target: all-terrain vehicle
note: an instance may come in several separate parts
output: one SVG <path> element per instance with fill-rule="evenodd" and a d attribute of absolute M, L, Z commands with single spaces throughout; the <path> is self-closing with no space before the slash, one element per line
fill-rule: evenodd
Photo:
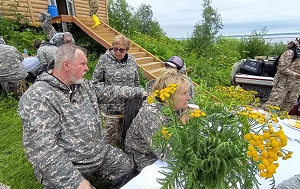
<path fill-rule="evenodd" d="M 257 96 L 261 98 L 262 99 L 267 100 L 269 97 L 273 84 L 273 82 L 272 84 L 274 78 L 269 76 L 265 72 L 265 68 L 270 67 L 272 67 L 274 63 L 277 56 L 271 55 L 273 56 L 263 56 L 255 57 L 255 59 L 245 59 L 241 60 L 233 65 L 231 75 L 231 84 L 236 86 L 238 85 L 244 89 L 247 90 L 253 90 L 258 92 Z"/>

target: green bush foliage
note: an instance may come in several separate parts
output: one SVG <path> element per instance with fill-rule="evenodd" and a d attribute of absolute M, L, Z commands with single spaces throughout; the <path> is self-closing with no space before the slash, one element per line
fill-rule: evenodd
<path fill-rule="evenodd" d="M 264 55 L 269 55 L 271 52 L 272 47 L 270 43 L 265 39 L 263 37 L 267 31 L 264 27 L 260 32 L 257 32 L 257 30 L 254 30 L 250 36 L 242 38 L 241 41 L 239 49 L 242 58 L 255 58 L 255 56 Z"/>
<path fill-rule="evenodd" d="M 1 18 L 0 21 L 0 25 L 1 25 L 0 29 L 0 33 L 7 44 L 16 47 L 22 53 L 25 47 L 28 51 L 28 55 L 36 55 L 36 51 L 33 47 L 33 42 L 35 39 L 39 39 L 43 40 L 46 39 L 45 35 L 41 30 L 40 28 L 33 28 L 26 25 L 20 25 L 17 21 L 13 22 L 5 18 Z"/>

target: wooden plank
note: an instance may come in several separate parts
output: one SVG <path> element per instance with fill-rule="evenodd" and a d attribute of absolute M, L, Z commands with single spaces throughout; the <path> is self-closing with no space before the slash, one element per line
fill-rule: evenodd
<path fill-rule="evenodd" d="M 88 16 L 89 13 L 89 9 L 88 9 L 84 7 L 77 7 L 76 10 L 76 12 L 85 12 Z M 105 14 L 106 13 L 106 9 L 104 8 L 102 9 L 98 9 L 97 14 Z"/>
<path fill-rule="evenodd" d="M 80 8 L 89 9 L 89 4 L 87 3 L 88 4 L 84 4 L 80 3 L 82 4 L 77 4 L 76 8 Z M 106 8 L 106 4 L 104 3 L 99 3 L 98 10 L 101 9 L 105 9 Z"/>
<path fill-rule="evenodd" d="M 139 65 L 142 67 L 146 69 L 147 70 L 151 70 L 159 68 L 164 67 L 164 64 L 161 62 L 150 62 L 145 64 Z"/>
<path fill-rule="evenodd" d="M 63 22 L 73 22 L 74 20 L 73 21 L 73 16 L 65 15 L 61 15 L 57 17 L 55 17 L 52 19 L 52 23 Z"/>
<path fill-rule="evenodd" d="M 151 73 L 147 70 L 146 70 L 139 66 L 139 70 L 142 70 L 142 72 L 144 76 L 145 77 L 149 80 L 156 79 L 156 76 Z"/>
<path fill-rule="evenodd" d="M 146 57 L 136 58 L 136 62 L 140 65 L 145 64 L 151 62 L 155 61 L 154 60 L 154 57 L 148 56 L 150 57 Z"/>
<path fill-rule="evenodd" d="M 107 48 L 107 49 L 111 47 L 111 46 L 110 42 L 107 41 L 102 38 L 96 34 L 90 29 L 85 26 L 84 23 L 81 22 L 78 18 L 74 18 L 74 23 L 78 26 L 86 33 L 101 44 L 106 48 Z M 101 28 L 102 23 L 100 26 Z"/>
<path fill-rule="evenodd" d="M 138 47 L 131 47 L 129 50 L 130 53 L 137 52 L 141 52 L 141 49 Z"/>
<path fill-rule="evenodd" d="M 147 53 L 145 52 L 133 52 L 129 54 L 133 55 L 136 59 L 137 58 L 146 57 L 147 55 Z"/>
<path fill-rule="evenodd" d="M 31 2 L 30 0 L 27 0 L 30 11 L 31 19 L 31 23 L 32 21 L 33 25 L 35 25 L 35 21 L 33 12 Z"/>

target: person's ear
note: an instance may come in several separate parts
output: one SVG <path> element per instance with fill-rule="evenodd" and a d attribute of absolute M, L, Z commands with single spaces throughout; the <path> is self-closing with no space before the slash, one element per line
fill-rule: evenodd
<path fill-rule="evenodd" d="M 66 60 L 62 62 L 63 66 L 62 66 L 65 71 L 69 71 L 70 69 L 70 65 L 68 61 Z"/>

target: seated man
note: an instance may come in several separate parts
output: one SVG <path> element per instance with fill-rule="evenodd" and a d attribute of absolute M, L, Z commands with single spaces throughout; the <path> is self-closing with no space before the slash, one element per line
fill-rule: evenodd
<path fill-rule="evenodd" d="M 26 90 L 27 89 L 26 85 L 26 81 L 25 79 L 28 75 L 22 64 L 23 58 L 22 54 L 14 47 L 6 44 L 1 35 L 0 38 L 0 82 L 2 87 L 6 92 L 7 94 L 12 93 L 13 93 L 16 98 L 20 97 Z"/>
<path fill-rule="evenodd" d="M 167 117 L 161 113 L 162 108 L 166 101 L 160 100 L 160 103 L 144 104 L 143 105 L 134 119 L 126 134 L 125 145 L 125 152 L 132 155 L 137 166 L 137 171 L 141 171 L 145 167 L 154 163 L 159 159 L 164 159 L 165 155 L 161 149 L 153 149 L 152 144 L 152 138 L 154 134 L 158 131 L 161 125 L 165 125 L 168 121 Z M 170 98 L 170 104 L 173 104 L 173 111 L 179 112 L 188 107 L 188 102 L 190 99 L 189 92 L 189 82 L 187 76 L 183 74 L 179 73 L 174 70 L 169 70 L 158 78 L 157 78 L 153 86 L 152 93 L 157 90 L 160 90 L 167 87 L 170 84 L 178 84 L 177 90 Z M 184 117 L 181 118 L 182 122 L 184 123 Z"/>
<path fill-rule="evenodd" d="M 71 33 L 69 32 L 60 32 L 56 33 L 51 39 L 50 42 L 56 46 L 58 47 L 62 45 L 63 44 L 75 44 L 75 42 Z"/>
<path fill-rule="evenodd" d="M 19 104 L 18 112 L 22 120 L 23 128 L 23 145 L 26 156 L 33 166 L 35 175 L 45 188 L 65 188 L 92 189 L 91 183 L 87 180 L 90 176 L 95 176 L 100 179 L 105 178 L 114 188 L 119 188 L 127 182 L 131 177 L 135 167 L 133 160 L 120 149 L 114 147 L 106 143 L 101 134 L 102 128 L 98 101 L 100 103 L 113 101 L 120 98 L 129 98 L 138 97 L 142 98 L 145 93 L 141 88 L 137 87 L 133 88 L 129 87 L 109 86 L 105 87 L 91 84 L 89 81 L 83 78 L 84 74 L 88 71 L 86 54 L 86 50 L 80 47 L 68 44 L 64 44 L 56 50 L 54 69 L 48 72 L 43 72 L 20 99 Z"/>
<path fill-rule="evenodd" d="M 32 75 L 35 77 L 48 69 L 48 67 L 52 67 L 51 66 L 50 64 L 54 62 L 54 56 L 57 50 L 57 47 L 51 43 L 50 42 L 42 41 L 40 45 L 37 50 L 37 57 L 40 63 L 40 64 L 31 71 Z M 36 42 L 38 40 L 35 40 L 35 44 Z"/>

